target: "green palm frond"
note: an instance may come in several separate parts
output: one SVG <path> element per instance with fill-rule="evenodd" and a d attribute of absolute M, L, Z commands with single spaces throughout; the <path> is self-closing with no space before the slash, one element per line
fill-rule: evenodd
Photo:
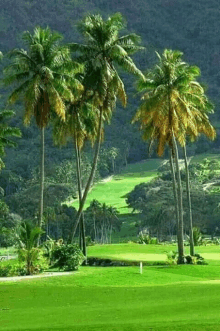
<path fill-rule="evenodd" d="M 28 50 L 18 49 L 14 49 L 8 55 L 12 62 L 4 69 L 5 79 L 5 84 L 10 85 L 16 85 L 9 98 L 10 102 L 15 102 L 19 97 L 25 102 L 25 115 L 24 120 L 27 125 L 30 121 L 31 117 L 35 116 L 37 124 L 41 127 L 46 125 L 50 117 L 50 112 L 54 112 L 63 119 L 65 118 L 65 112 L 64 99 L 70 100 L 74 100 L 76 96 L 80 95 L 83 89 L 82 85 L 75 77 L 75 75 L 83 72 L 83 65 L 76 63 L 71 60 L 70 51 L 67 46 L 61 46 L 62 35 L 51 31 L 48 27 L 44 29 L 40 27 L 35 27 L 33 34 L 27 31 L 23 35 L 23 39 Z"/>
<path fill-rule="evenodd" d="M 17 146 L 16 142 L 11 139 L 13 137 L 21 137 L 21 133 L 20 129 L 16 128 L 17 127 L 12 127 L 8 125 L 7 120 L 14 116 L 14 112 L 10 110 L 1 110 L 0 113 L 0 155 L 3 156 L 5 155 L 4 147 L 13 147 Z M 4 164 L 1 158 L 0 160 L 0 171 L 4 166 Z"/>
<path fill-rule="evenodd" d="M 135 115 L 132 122 L 141 121 L 140 127 L 144 134 L 144 139 L 151 139 L 151 141 L 157 141 L 157 149 L 158 155 L 162 155 L 166 144 L 170 144 L 172 133 L 183 147 L 185 144 L 186 135 L 190 135 L 192 141 L 202 133 L 211 139 L 215 139 L 215 131 L 205 114 L 213 112 L 213 106 L 208 100 L 204 93 L 204 88 L 196 81 L 196 77 L 200 75 L 200 71 L 198 67 L 194 66 L 190 66 L 182 60 L 182 52 L 165 49 L 162 55 L 156 53 L 160 64 L 156 64 L 154 68 L 146 73 L 145 80 L 140 80 L 137 85 L 138 91 L 145 92 L 142 98 L 142 102 Z"/>

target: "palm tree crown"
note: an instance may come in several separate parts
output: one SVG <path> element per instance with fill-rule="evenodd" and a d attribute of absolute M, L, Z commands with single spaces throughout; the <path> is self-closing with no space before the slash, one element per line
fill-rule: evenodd
<path fill-rule="evenodd" d="M 9 56 L 13 61 L 5 70 L 5 84 L 10 85 L 12 84 L 16 86 L 9 98 L 9 102 L 15 102 L 20 96 L 25 104 L 25 115 L 24 120 L 27 125 L 30 121 L 32 115 L 35 117 L 37 125 L 41 128 L 45 127 L 49 120 L 52 110 L 64 120 L 65 118 L 65 105 L 63 99 L 74 100 L 74 95 L 69 87 L 75 87 L 75 90 L 82 90 L 82 86 L 77 80 L 73 78 L 76 72 L 82 71 L 82 66 L 71 61 L 69 50 L 66 46 L 61 46 L 60 43 L 62 37 L 59 33 L 51 32 L 49 28 L 44 29 L 40 27 L 36 27 L 33 34 L 27 31 L 23 35 L 23 39 L 28 49 L 27 51 L 23 49 L 15 49 L 10 52 Z"/>
<path fill-rule="evenodd" d="M 211 112 L 211 105 L 204 93 L 204 89 L 195 79 L 200 73 L 199 68 L 195 66 L 190 66 L 182 60 L 182 53 L 178 51 L 165 50 L 161 57 L 158 53 L 159 63 L 155 67 L 146 74 L 146 81 L 139 81 L 138 89 L 145 92 L 142 98 L 143 101 L 134 118 L 133 121 L 141 120 L 141 128 L 144 132 L 144 139 L 158 140 L 158 156 L 163 154 L 166 143 L 172 144 L 172 136 L 173 134 L 182 146 L 185 144 L 186 134 L 190 134 L 191 138 L 196 137 L 202 132 L 213 138 L 215 137 L 215 131 L 209 123 L 207 115 L 207 111 Z"/>
<path fill-rule="evenodd" d="M 121 100 L 125 107 L 127 99 L 123 83 L 117 72 L 115 65 L 121 66 L 124 70 L 143 78 L 143 74 L 141 72 L 136 66 L 130 56 L 132 54 L 143 48 L 137 45 L 140 41 L 140 37 L 135 34 L 130 34 L 119 38 L 119 31 L 125 27 L 125 23 L 120 13 L 117 13 L 105 21 L 100 15 L 88 15 L 79 25 L 79 29 L 83 36 L 86 44 L 73 43 L 69 45 L 72 51 L 76 51 L 81 55 L 77 58 L 82 62 L 85 63 L 85 74 L 83 79 L 83 83 L 87 96 L 91 96 L 96 105 L 103 106 L 107 119 L 110 117 L 109 110 L 115 103 L 117 95 Z"/>
<path fill-rule="evenodd" d="M 3 110 L 1 111 L 0 112 L 0 171 L 4 166 L 4 164 L 1 157 L 5 155 L 5 150 L 4 152 L 5 147 L 14 147 L 17 145 L 15 141 L 10 138 L 13 137 L 21 137 L 21 132 L 19 128 L 9 126 L 6 120 L 14 115 L 14 112 L 10 110 Z"/>

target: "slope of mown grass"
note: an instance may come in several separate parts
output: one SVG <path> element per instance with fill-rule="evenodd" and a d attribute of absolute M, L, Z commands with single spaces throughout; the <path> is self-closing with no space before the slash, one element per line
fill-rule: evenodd
<path fill-rule="evenodd" d="M 115 175 L 111 180 L 107 181 L 102 181 L 96 184 L 92 189 L 88 195 L 85 205 L 84 210 L 88 207 L 93 199 L 95 199 L 102 203 L 113 206 L 118 209 L 121 214 L 131 213 L 132 209 L 127 207 L 125 200 L 128 193 L 137 185 L 143 182 L 146 182 L 157 176 L 156 170 L 160 164 L 162 160 L 156 159 L 150 160 L 134 164 L 129 164 L 125 170 L 119 175 Z M 78 200 L 75 200 L 72 205 L 78 209 Z"/>
<path fill-rule="evenodd" d="M 59 277 L 24 280 L 14 283 L 0 283 L 0 330 L 15 331 L 21 330 L 30 331 L 68 330 L 87 331 L 124 331 L 153 330 L 158 331 L 167 330 L 195 330 L 199 331 L 204 330 L 220 330 L 220 302 L 219 298 L 220 292 L 220 282 L 216 279 L 220 278 L 220 267 L 204 266 L 175 266 L 171 267 L 144 267 L 142 276 L 139 272 L 138 267 L 115 267 L 109 268 L 93 267 L 84 267 L 72 275 Z"/>
<path fill-rule="evenodd" d="M 203 153 L 205 154 L 200 154 L 196 155 L 191 159 L 191 163 L 198 163 L 202 162 L 205 158 L 207 158 L 211 160 L 215 160 L 214 159 L 218 160 L 220 159 L 220 155 L 219 154 Z"/>

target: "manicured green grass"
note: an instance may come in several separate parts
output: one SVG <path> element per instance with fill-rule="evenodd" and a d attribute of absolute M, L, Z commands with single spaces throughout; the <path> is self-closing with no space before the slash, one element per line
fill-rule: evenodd
<path fill-rule="evenodd" d="M 85 204 L 85 210 L 89 206 L 92 200 L 95 199 L 102 203 L 106 203 L 108 205 L 114 206 L 122 214 L 131 213 L 132 209 L 127 207 L 125 200 L 128 193 L 137 185 L 143 182 L 147 182 L 156 176 L 158 174 L 154 171 L 146 171 L 143 172 L 120 175 L 113 177 L 113 179 L 107 182 L 100 182 L 94 186 L 89 194 Z M 78 206 L 78 200 L 74 201 L 72 205 L 77 208 Z"/>
<path fill-rule="evenodd" d="M 139 174 L 139 176 L 141 176 L 146 172 L 156 170 L 161 164 L 164 160 L 160 158 L 156 159 L 150 159 L 143 161 L 135 163 L 129 164 L 127 166 L 122 172 L 121 174 L 123 175 L 123 174 L 127 176 L 129 174 Z"/>
<path fill-rule="evenodd" d="M 41 331 L 58 330 L 97 331 L 103 330 L 107 331 L 170 330 L 199 330 L 220 330 L 220 302 L 219 298 L 220 292 L 220 282 L 216 279 L 220 278 L 220 267 L 202 266 L 191 266 L 156 267 L 144 267 L 142 276 L 138 267 L 115 267 L 109 268 L 93 267 L 81 267 L 79 272 L 69 276 L 24 280 L 14 283 L 0 283 L 0 330 L 29 330 Z"/>
<path fill-rule="evenodd" d="M 13 247 L 6 248 L 0 247 L 0 256 L 7 256 L 9 253 L 9 255 L 13 255 L 16 254 L 16 249 Z"/>
<path fill-rule="evenodd" d="M 205 158 L 207 158 L 211 160 L 215 159 L 218 160 L 220 159 L 220 155 L 219 154 L 203 153 L 205 154 L 200 154 L 193 157 L 191 161 L 193 163 L 198 163 L 202 162 Z"/>
<path fill-rule="evenodd" d="M 177 251 L 177 248 L 176 244 L 170 245 L 141 245 L 132 243 L 130 244 L 123 244 L 101 245 L 97 245 L 88 247 L 88 256 L 103 258 L 108 258 L 113 260 L 132 261 L 165 261 L 167 258 L 167 253 L 171 251 Z M 205 259 L 212 260 L 220 260 L 220 246 L 213 245 L 215 246 L 199 246 L 195 247 L 195 252 L 201 254 Z M 185 247 L 185 254 L 189 254 L 189 247 Z"/>

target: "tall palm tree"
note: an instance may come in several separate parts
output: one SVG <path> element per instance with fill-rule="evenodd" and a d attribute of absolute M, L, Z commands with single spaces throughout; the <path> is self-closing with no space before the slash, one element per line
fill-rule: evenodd
<path fill-rule="evenodd" d="M 13 61 L 5 69 L 5 78 L 4 80 L 6 85 L 13 85 L 14 89 L 9 98 L 9 102 L 15 102 L 19 97 L 24 102 L 25 106 L 24 123 L 29 124 L 32 116 L 34 116 L 37 124 L 41 131 L 41 148 L 40 177 L 40 208 L 39 213 L 38 226 L 41 227 L 43 219 L 43 203 L 44 181 L 44 132 L 47 125 L 53 112 L 65 121 L 65 108 L 64 99 L 73 101 L 74 97 L 71 88 L 77 90 L 82 89 L 82 85 L 74 77 L 75 73 L 82 70 L 82 66 L 72 62 L 68 48 L 60 44 L 62 37 L 59 33 L 53 32 L 48 28 L 44 29 L 40 27 L 36 27 L 32 35 L 29 31 L 23 33 L 23 40 L 28 50 L 20 49 L 14 49 L 9 53 L 9 57 Z"/>
<path fill-rule="evenodd" d="M 175 179 L 173 176 L 174 198 L 177 192 L 178 205 L 176 211 L 178 214 L 177 222 L 178 228 L 178 239 L 179 263 L 184 263 L 183 226 L 182 188 L 180 174 L 179 170 L 177 140 L 181 146 L 185 146 L 186 134 L 189 132 L 196 137 L 199 134 L 200 130 L 196 113 L 199 113 L 195 109 L 195 100 L 200 98 L 200 94 L 196 89 L 197 83 L 193 81 L 199 69 L 194 66 L 190 66 L 182 60 L 182 52 L 169 50 L 165 49 L 161 57 L 157 52 L 159 63 L 151 70 L 146 75 L 146 82 L 141 81 L 138 86 L 138 89 L 145 92 L 142 98 L 143 101 L 136 114 L 132 122 L 140 120 L 144 139 L 150 139 L 152 145 L 153 141 L 157 140 L 157 153 L 161 157 L 167 143 L 171 150 L 171 161 L 173 155 L 175 160 L 177 177 L 177 191 L 175 185 Z M 174 173 L 171 162 L 171 172 Z"/>
<path fill-rule="evenodd" d="M 1 110 L 0 113 L 0 170 L 5 166 L 3 161 L 2 158 L 5 154 L 5 147 L 13 147 L 17 146 L 16 142 L 13 140 L 11 140 L 11 137 L 21 137 L 21 132 L 19 128 L 9 126 L 7 122 L 7 120 L 14 116 L 15 113 L 11 110 Z M 3 57 L 3 55 L 1 51 L 0 50 L 0 61 Z"/>
<path fill-rule="evenodd" d="M 73 43 L 69 45 L 70 49 L 79 54 L 78 59 L 85 64 L 85 73 L 83 79 L 83 84 L 85 88 L 84 96 L 86 100 L 90 99 L 94 107 L 98 108 L 99 114 L 97 119 L 98 127 L 96 145 L 91 173 L 87 182 L 81 202 L 72 231 L 72 239 L 75 234 L 79 221 L 89 190 L 94 178 L 100 146 L 104 121 L 109 121 L 111 117 L 112 112 L 115 107 L 117 96 L 125 107 L 127 99 L 123 82 L 118 73 L 116 66 L 120 67 L 126 71 L 144 78 L 142 73 L 136 66 L 130 56 L 142 48 L 138 45 L 140 38 L 135 34 L 130 34 L 125 36 L 119 37 L 120 30 L 124 28 L 125 23 L 120 13 L 116 13 L 105 21 L 100 15 L 88 15 L 79 25 L 79 29 L 85 39 L 85 44 L 81 44 Z"/>
<path fill-rule="evenodd" d="M 21 137 L 21 132 L 19 128 L 9 126 L 7 122 L 7 119 L 10 119 L 14 114 L 14 112 L 10 110 L 1 110 L 0 113 L 0 170 L 4 167 L 4 163 L 2 159 L 2 158 L 5 154 L 5 147 L 13 147 L 17 146 L 17 145 L 15 141 L 10 138 L 13 137 Z"/>
<path fill-rule="evenodd" d="M 53 135 L 55 144 L 61 145 L 66 144 L 69 139 L 73 141 L 75 151 L 76 163 L 76 172 L 78 188 L 79 204 L 81 203 L 82 197 L 83 192 L 81 170 L 81 151 L 83 147 L 86 140 L 90 140 L 93 146 L 97 130 L 96 113 L 90 104 L 86 102 L 82 103 L 80 99 L 73 103 L 67 103 L 66 108 L 66 119 L 64 123 L 60 118 L 56 117 L 53 127 Z M 86 248 L 85 227 L 84 216 L 82 212 L 80 220 L 80 229 L 79 234 L 80 247 L 82 250 L 85 257 L 86 255 Z"/>
<path fill-rule="evenodd" d="M 206 135 L 209 139 L 214 140 L 216 136 L 216 132 L 209 120 L 208 115 L 209 113 L 213 113 L 213 106 L 209 103 L 207 98 L 204 93 L 204 90 L 200 84 L 196 82 L 196 93 L 194 101 L 192 98 L 194 85 L 195 81 L 191 81 L 191 90 L 189 103 L 189 107 L 191 107 L 194 112 L 194 116 L 197 122 L 198 132 L 197 136 L 190 130 L 187 131 L 187 135 L 190 137 L 191 141 L 195 141 L 196 137 L 202 134 Z M 195 255 L 194 247 L 193 230 L 192 208 L 191 207 L 190 184 L 189 172 L 187 159 L 186 148 L 186 144 L 184 144 L 183 149 L 183 153 L 185 165 L 186 177 L 186 187 L 188 206 L 189 227 L 190 247 L 190 255 L 193 256 Z M 188 93 L 186 99 L 189 95 Z"/>

